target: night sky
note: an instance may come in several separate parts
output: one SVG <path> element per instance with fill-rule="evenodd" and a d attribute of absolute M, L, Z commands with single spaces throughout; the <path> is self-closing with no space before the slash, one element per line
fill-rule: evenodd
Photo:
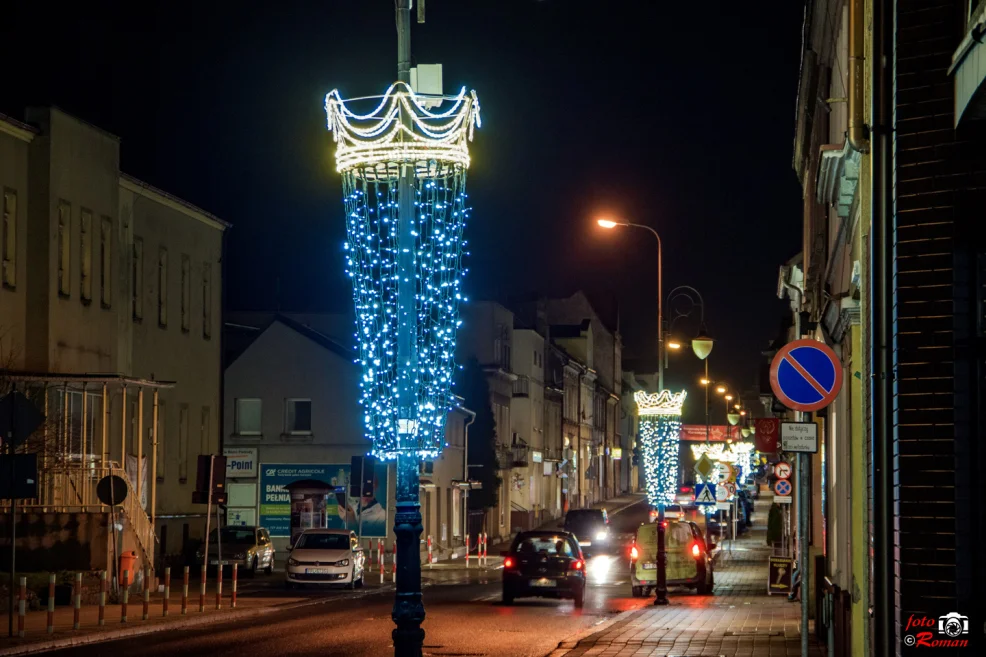
<path fill-rule="evenodd" d="M 745 388 L 755 381 L 760 350 L 775 336 L 782 305 L 775 297 L 778 266 L 800 250 L 801 192 L 791 167 L 803 3 L 790 0 L 673 3 L 654 0 L 427 0 L 427 24 L 412 26 L 414 63 L 443 63 L 446 94 L 466 85 L 478 91 L 484 123 L 474 142 L 470 179 L 473 219 L 466 232 L 473 248 L 465 287 L 473 299 L 505 299 L 534 292 L 566 294 L 583 287 L 612 324 L 618 312 L 628 354 L 653 353 L 656 321 L 656 241 L 644 231 L 601 231 L 593 219 L 603 214 L 656 227 L 664 242 L 665 292 L 677 284 L 692 284 L 706 296 L 708 330 L 718 341 L 710 361 L 713 375 Z M 229 237 L 227 293 L 232 309 L 345 310 L 352 301 L 341 258 L 344 233 L 340 184 L 332 165 L 333 143 L 325 128 L 324 95 L 337 86 L 345 97 L 381 94 L 396 77 L 396 36 L 391 0 L 299 2 L 147 2 L 138 3 L 68 3 L 56 11 L 46 3 L 16 3 L 13 16 L 0 24 L 0 58 L 4 63 L 0 111 L 19 119 L 28 104 L 53 104 L 122 137 L 122 169 L 219 215 L 234 225 Z M 681 353 L 668 372 L 669 383 L 692 384 L 699 370 L 697 358 Z M 698 330 L 695 321 L 674 332 L 684 335 Z"/>

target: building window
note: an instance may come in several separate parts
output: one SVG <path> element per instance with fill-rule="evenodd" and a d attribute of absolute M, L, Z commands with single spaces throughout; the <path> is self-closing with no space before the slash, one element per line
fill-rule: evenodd
<path fill-rule="evenodd" d="M 212 320 L 212 292 L 211 269 L 211 263 L 204 263 L 202 284 L 203 290 L 203 336 L 206 340 L 211 338 Z"/>
<path fill-rule="evenodd" d="M 107 309 L 111 307 L 112 291 L 112 224 L 110 218 L 103 216 L 101 222 L 100 247 L 99 257 L 100 259 L 100 295 L 101 307 Z"/>
<path fill-rule="evenodd" d="M 17 196 L 15 191 L 10 189 L 4 189 L 3 193 L 2 222 L 3 222 L 0 235 L 0 257 L 2 257 L 2 282 L 3 286 L 13 289 L 16 285 L 17 226 Z"/>
<path fill-rule="evenodd" d="M 162 246 L 159 251 L 158 276 L 158 322 L 160 327 L 167 327 L 168 319 L 167 307 L 168 305 L 168 250 Z"/>
<path fill-rule="evenodd" d="M 262 417 L 262 401 L 258 399 L 239 398 L 235 400 L 235 431 L 237 435 L 262 435 L 261 423 Z"/>
<path fill-rule="evenodd" d="M 201 412 L 200 442 L 201 454 L 209 454 L 213 453 L 211 446 L 211 418 L 210 420 L 211 410 L 209 406 L 203 406 Z"/>
<path fill-rule="evenodd" d="M 289 434 L 308 434 L 312 433 L 311 411 L 311 399 L 287 399 L 285 403 L 285 432 Z"/>
<path fill-rule="evenodd" d="M 183 332 L 189 332 L 190 328 L 190 295 L 191 291 L 190 268 L 190 258 L 187 254 L 182 254 L 181 265 L 181 328 Z"/>
<path fill-rule="evenodd" d="M 189 457 L 188 452 L 189 413 L 188 404 L 182 404 L 180 408 L 179 421 L 179 440 L 178 444 L 179 452 L 178 456 L 179 460 L 179 466 L 178 471 L 180 483 L 185 483 L 187 479 Z"/>
<path fill-rule="evenodd" d="M 166 446 L 167 442 L 166 429 L 166 403 L 159 400 L 158 407 L 157 438 L 157 469 L 156 473 L 158 482 L 163 482 L 166 475 Z"/>
<path fill-rule="evenodd" d="M 92 239 L 91 235 L 92 225 L 92 212 L 83 208 L 80 212 L 80 263 L 81 285 L 81 299 L 84 304 L 88 304 L 91 300 L 92 296 Z"/>
<path fill-rule="evenodd" d="M 58 287 L 59 295 L 66 298 L 70 296 L 70 249 L 71 209 L 70 204 L 60 200 L 58 208 L 58 231 L 57 236 L 58 258 Z"/>
<path fill-rule="evenodd" d="M 134 320 L 139 321 L 143 319 L 143 291 L 144 285 L 143 281 L 144 265 L 143 239 L 139 237 L 135 237 L 133 243 L 132 282 L 133 289 L 132 292 L 132 314 Z"/>

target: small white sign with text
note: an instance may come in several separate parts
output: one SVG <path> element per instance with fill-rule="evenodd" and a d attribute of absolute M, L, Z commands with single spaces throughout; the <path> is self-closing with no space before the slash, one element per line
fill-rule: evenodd
<path fill-rule="evenodd" d="M 813 422 L 782 422 L 780 427 L 781 449 L 786 452 L 813 453 L 818 453 L 818 425 Z"/>

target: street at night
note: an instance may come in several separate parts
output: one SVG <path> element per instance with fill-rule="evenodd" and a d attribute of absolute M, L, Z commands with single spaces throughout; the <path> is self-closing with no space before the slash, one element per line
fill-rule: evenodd
<path fill-rule="evenodd" d="M 144 0 L 137 3 L 13 3 L 0 20 L 0 610 L 0 657 L 138 655 L 142 657 L 885 657 L 986 655 L 986 502 L 986 230 L 986 0 L 783 0 L 671 3 L 654 0 L 367 0 L 203 2 Z"/>

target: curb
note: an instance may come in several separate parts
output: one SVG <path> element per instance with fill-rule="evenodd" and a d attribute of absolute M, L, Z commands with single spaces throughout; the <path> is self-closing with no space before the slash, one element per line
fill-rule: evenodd
<path fill-rule="evenodd" d="M 9 648 L 0 649 L 0 657 L 32 654 L 101 643 L 177 629 L 185 629 L 250 618 L 338 601 L 342 597 L 353 599 L 347 596 L 334 596 L 322 598 L 305 600 L 298 602 L 239 610 L 231 610 L 227 612 L 172 622 L 161 622 L 146 626 L 106 631 L 97 631 L 84 635 L 48 641 L 35 642 Z M 354 597 L 358 599 L 392 591 L 393 585 L 381 587 Z"/>
<path fill-rule="evenodd" d="M 632 609 L 621 613 L 603 622 L 592 626 L 562 641 L 558 645 L 547 657 L 563 657 L 573 650 L 577 648 L 580 642 L 591 636 L 609 629 L 617 623 L 629 621 L 632 616 L 646 610 L 646 607 L 639 609 Z"/>

